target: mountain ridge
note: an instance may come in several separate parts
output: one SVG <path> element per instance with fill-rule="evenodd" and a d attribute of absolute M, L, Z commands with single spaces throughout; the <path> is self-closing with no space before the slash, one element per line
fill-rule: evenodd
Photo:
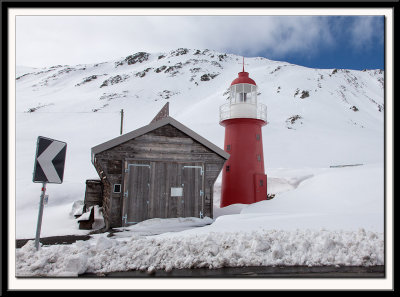
<path fill-rule="evenodd" d="M 228 101 L 230 84 L 242 69 L 242 57 L 209 50 L 186 49 L 182 48 L 165 53 L 136 53 L 110 61 L 92 64 L 60 65 L 31 70 L 25 67 L 17 69 L 16 86 L 17 141 L 22 138 L 25 142 L 20 150 L 31 151 L 38 134 L 68 141 L 79 149 L 76 153 L 79 160 L 87 164 L 82 174 L 82 181 L 85 172 L 91 172 L 91 176 L 95 175 L 87 156 L 90 148 L 119 135 L 120 127 L 120 110 L 124 109 L 124 133 L 147 125 L 166 102 L 170 102 L 170 115 L 219 147 L 223 147 L 224 129 L 219 124 L 219 107 Z M 267 124 L 263 129 L 265 168 L 272 167 L 323 166 L 377 162 L 383 162 L 384 116 L 384 70 L 315 69 L 260 57 L 245 58 L 245 69 L 258 86 L 258 101 L 267 106 Z M 31 134 L 24 131 L 30 128 Z"/>

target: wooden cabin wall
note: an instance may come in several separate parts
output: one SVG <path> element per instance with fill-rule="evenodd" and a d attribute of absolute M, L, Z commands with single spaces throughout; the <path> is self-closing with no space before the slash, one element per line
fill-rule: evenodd
<path fill-rule="evenodd" d="M 86 185 L 84 201 L 85 207 L 87 209 L 92 206 L 97 205 L 102 206 L 103 202 L 103 185 L 100 180 L 86 180 Z"/>
<path fill-rule="evenodd" d="M 94 164 L 103 184 L 103 215 L 107 228 L 120 227 L 121 217 L 120 211 L 121 209 L 121 193 L 113 193 L 114 184 L 121 184 L 121 190 L 122 188 L 122 160 L 100 160 L 96 158 Z"/>
<path fill-rule="evenodd" d="M 102 169 L 107 178 L 102 180 L 108 182 L 108 186 L 104 188 L 104 201 L 106 206 L 107 218 L 111 227 L 117 227 L 121 226 L 122 218 L 123 188 L 124 166 L 126 160 L 132 160 L 172 162 L 204 163 L 204 172 L 205 176 L 204 185 L 204 216 L 212 217 L 213 185 L 221 170 L 224 164 L 225 159 L 171 125 L 166 125 L 138 137 L 99 153 L 95 155 L 95 167 L 99 173 Z M 121 184 L 121 193 L 117 194 L 112 192 L 114 184 Z"/>

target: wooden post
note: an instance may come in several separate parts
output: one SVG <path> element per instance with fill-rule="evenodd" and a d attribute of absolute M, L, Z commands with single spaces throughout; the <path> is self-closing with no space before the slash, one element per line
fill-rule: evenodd
<path fill-rule="evenodd" d="M 123 131 L 123 120 L 124 112 L 122 108 L 121 111 L 121 120 L 120 131 L 120 135 L 122 135 Z"/>

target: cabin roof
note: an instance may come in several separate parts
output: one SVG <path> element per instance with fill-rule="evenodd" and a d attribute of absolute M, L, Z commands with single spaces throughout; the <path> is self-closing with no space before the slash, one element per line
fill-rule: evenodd
<path fill-rule="evenodd" d="M 169 116 L 165 117 L 140 128 L 127 133 L 105 142 L 96 146 L 92 147 L 91 151 L 92 161 L 93 163 L 95 155 L 99 153 L 112 148 L 118 145 L 145 134 L 156 129 L 169 124 L 181 131 L 211 150 L 225 159 L 228 159 L 230 155 L 226 152 L 217 146 L 195 132 L 176 120 Z"/>

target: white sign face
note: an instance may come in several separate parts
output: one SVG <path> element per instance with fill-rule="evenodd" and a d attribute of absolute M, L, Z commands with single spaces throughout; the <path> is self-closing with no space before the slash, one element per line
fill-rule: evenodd
<path fill-rule="evenodd" d="M 181 187 L 171 187 L 171 197 L 182 197 L 183 195 L 183 188 Z"/>
<path fill-rule="evenodd" d="M 39 136 L 37 142 L 37 148 L 33 181 L 34 182 L 59 183 L 58 184 L 62 183 L 63 179 L 65 159 L 67 144 L 64 142 L 59 141 Z"/>

